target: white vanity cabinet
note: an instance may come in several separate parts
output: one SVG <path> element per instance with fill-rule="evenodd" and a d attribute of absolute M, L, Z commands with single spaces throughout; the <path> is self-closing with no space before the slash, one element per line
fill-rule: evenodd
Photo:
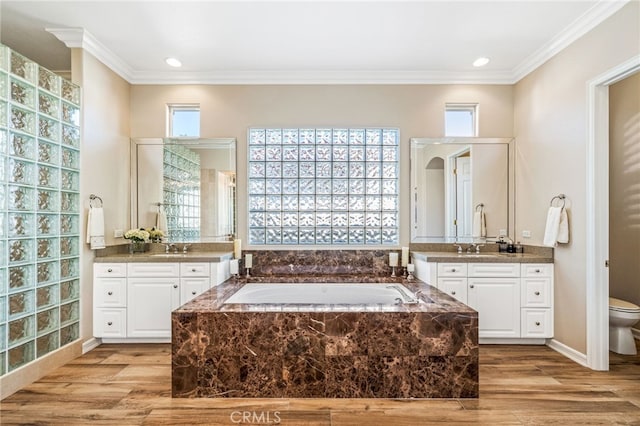
<path fill-rule="evenodd" d="M 479 315 L 479 335 L 482 343 L 543 343 L 544 339 L 553 337 L 553 263 L 503 263 L 485 262 L 481 263 L 449 262 L 430 262 L 414 256 L 417 277 L 478 311 Z"/>
<path fill-rule="evenodd" d="M 512 263 L 470 263 L 468 269 L 468 305 L 479 312 L 479 337 L 516 338 L 520 336 L 520 264 Z"/>
<path fill-rule="evenodd" d="M 109 338 L 121 338 L 126 337 L 126 319 L 127 291 L 126 264 L 119 263 L 115 264 L 104 263 L 94 265 L 94 282 L 93 303 L 94 309 L 93 332 L 94 336 Z"/>
<path fill-rule="evenodd" d="M 128 263 L 127 268 L 127 337 L 134 338 L 163 338 L 171 336 L 171 311 L 180 306 L 180 263 Z"/>
<path fill-rule="evenodd" d="M 180 304 L 184 304 L 211 287 L 212 280 L 210 270 L 210 263 L 180 263 Z"/>
<path fill-rule="evenodd" d="M 229 259 L 219 262 L 164 262 L 94 263 L 94 336 L 107 341 L 126 341 L 130 340 L 147 341 L 168 341 L 171 337 L 171 312 L 210 288 L 223 282 L 230 277 L 229 270 Z"/>

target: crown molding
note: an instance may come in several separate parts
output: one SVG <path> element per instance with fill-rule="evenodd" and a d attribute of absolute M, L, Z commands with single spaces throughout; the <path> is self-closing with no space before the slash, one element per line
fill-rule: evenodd
<path fill-rule="evenodd" d="M 325 71 L 287 71 L 283 70 L 269 71 L 196 71 L 192 72 L 175 70 L 155 72 L 133 70 L 130 66 L 83 28 L 45 28 L 48 32 L 54 35 L 68 47 L 84 49 L 131 84 L 150 85 L 191 84 L 218 84 L 222 85 L 245 84 L 253 85 L 264 84 L 437 84 L 500 84 L 507 85 L 516 83 L 626 5 L 630 0 L 601 0 L 577 19 L 563 31 L 511 70 L 491 71 L 474 70 L 466 72 L 422 71 L 384 71 L 374 70 L 352 71 L 335 70 Z"/>
<path fill-rule="evenodd" d="M 93 35 L 83 28 L 45 28 L 45 30 L 55 36 L 69 48 L 81 48 L 85 50 L 128 82 L 131 83 L 132 77 L 134 73 L 130 66 L 117 55 L 97 40 Z"/>
<path fill-rule="evenodd" d="M 533 71 L 581 37 L 615 13 L 627 4 L 631 0 L 619 0 L 611 1 L 601 0 L 577 19 L 560 33 L 524 60 L 513 69 L 512 77 L 514 84 Z"/>
<path fill-rule="evenodd" d="M 311 84 L 459 84 L 512 84 L 510 72 L 449 72 L 427 71 L 381 71 L 377 70 L 353 71 L 332 70 L 298 71 L 281 70 L 275 71 L 229 71 L 196 72 L 180 71 L 152 72 L 135 72 L 130 83 L 143 85 L 160 84 L 218 84 L 222 85 L 243 84 L 280 84 L 284 85 Z"/>

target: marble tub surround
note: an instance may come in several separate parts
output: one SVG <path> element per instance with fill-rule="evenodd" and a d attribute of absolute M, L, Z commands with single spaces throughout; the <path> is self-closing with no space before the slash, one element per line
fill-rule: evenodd
<path fill-rule="evenodd" d="M 252 254 L 252 264 L 251 275 L 256 277 L 263 276 L 300 276 L 311 275 L 315 276 L 334 275 L 353 275 L 382 277 L 391 274 L 391 269 L 389 265 L 389 253 L 393 251 L 399 253 L 400 249 L 395 250 L 261 250 L 257 251 L 247 250 L 243 251 L 243 259 L 245 254 Z"/>
<path fill-rule="evenodd" d="M 230 279 L 221 285 L 211 289 L 172 313 L 172 396 L 177 397 L 248 397 L 413 398 L 478 398 L 478 317 L 474 310 L 423 282 L 395 279 L 413 292 L 422 291 L 419 296 L 425 303 L 407 305 L 283 305 L 223 304 L 226 299 L 244 285 L 245 281 Z M 283 282 L 282 277 L 274 277 L 274 281 Z"/>

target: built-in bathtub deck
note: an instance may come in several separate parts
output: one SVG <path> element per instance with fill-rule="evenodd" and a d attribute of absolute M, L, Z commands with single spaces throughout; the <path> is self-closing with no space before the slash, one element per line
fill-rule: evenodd
<path fill-rule="evenodd" d="M 172 313 L 172 396 L 177 397 L 237 397 L 422 398 L 478 398 L 478 313 L 426 283 L 382 276 L 361 275 L 299 276 L 284 276 L 251 278 L 250 282 L 400 282 L 412 291 L 422 290 L 425 303 L 406 305 L 325 305 L 223 304 L 226 299 L 244 285 L 244 281 L 229 280 L 205 293 Z"/>

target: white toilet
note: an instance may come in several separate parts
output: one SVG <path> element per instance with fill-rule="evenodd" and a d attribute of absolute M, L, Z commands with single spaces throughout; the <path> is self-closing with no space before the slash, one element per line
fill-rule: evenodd
<path fill-rule="evenodd" d="M 616 353 L 626 355 L 637 355 L 637 350 L 631 328 L 636 322 L 640 321 L 640 307 L 632 303 L 611 297 L 609 299 L 609 349 Z"/>

